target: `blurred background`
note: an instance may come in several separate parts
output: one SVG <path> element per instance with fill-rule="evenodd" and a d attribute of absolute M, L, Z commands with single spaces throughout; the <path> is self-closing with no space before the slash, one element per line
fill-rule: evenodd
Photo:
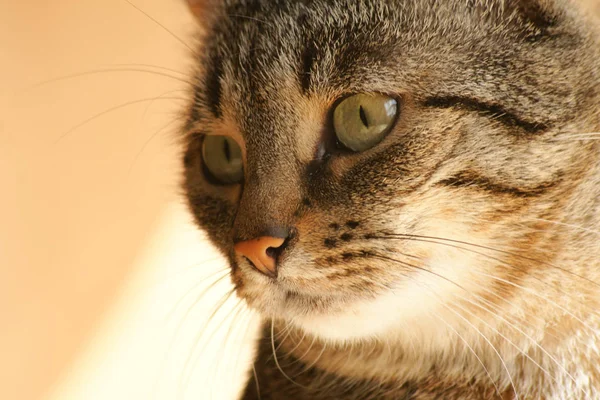
<path fill-rule="evenodd" d="M 189 57 L 195 23 L 182 0 L 136 0 L 133 6 L 124 0 L 64 0 L 57 2 L 0 0 L 0 399 L 232 399 L 248 373 L 254 318 L 230 296 L 230 284 L 225 274 L 225 265 L 193 225 L 181 199 L 178 183 L 179 151 L 177 144 L 178 113 L 184 103 Z"/>

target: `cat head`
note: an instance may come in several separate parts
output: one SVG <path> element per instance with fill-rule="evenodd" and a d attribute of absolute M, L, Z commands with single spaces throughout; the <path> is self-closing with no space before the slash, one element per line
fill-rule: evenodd
<path fill-rule="evenodd" d="M 285 319 L 320 337 L 343 340 L 376 336 L 402 325 L 417 324 L 474 294 L 493 302 L 516 295 L 531 276 L 558 273 L 551 266 L 557 250 L 568 240 L 559 226 L 547 221 L 564 221 L 598 154 L 596 142 L 563 140 L 567 135 L 598 130 L 598 69 L 590 50 L 594 36 L 572 6 L 552 1 L 379 0 L 229 1 L 190 1 L 204 29 L 197 55 L 196 81 L 185 127 L 185 192 L 196 221 L 228 260 L 237 294 L 264 316 Z"/>

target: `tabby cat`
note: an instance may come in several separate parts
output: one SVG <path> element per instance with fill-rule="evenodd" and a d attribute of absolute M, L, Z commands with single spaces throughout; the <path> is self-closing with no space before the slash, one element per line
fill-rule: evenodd
<path fill-rule="evenodd" d="M 600 399 L 600 88 L 600 32 L 591 14 L 570 0 L 188 0 L 203 31 L 194 58 L 197 68 L 185 125 L 184 187 L 193 215 L 230 264 L 236 295 L 264 317 L 264 330 L 243 399 Z"/>

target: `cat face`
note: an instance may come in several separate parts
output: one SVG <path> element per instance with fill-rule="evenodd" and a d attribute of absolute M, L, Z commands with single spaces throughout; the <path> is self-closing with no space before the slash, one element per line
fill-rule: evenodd
<path fill-rule="evenodd" d="M 567 9 L 547 2 L 497 1 L 231 1 L 214 6 L 198 54 L 197 84 L 187 118 L 184 187 L 192 211 L 201 228 L 228 259 L 237 294 L 266 317 L 282 318 L 322 337 L 341 340 L 374 336 L 401 326 L 426 324 L 430 315 L 447 312 L 448 305 L 465 303 L 466 296 L 478 295 L 502 308 L 501 298 L 512 298 L 531 277 L 544 273 L 562 239 L 558 228 L 542 221 L 563 216 L 596 151 L 593 143 L 559 140 L 566 133 L 590 131 L 598 122 L 593 113 L 597 89 L 588 85 L 594 66 L 583 54 L 591 39 L 578 32 Z"/>

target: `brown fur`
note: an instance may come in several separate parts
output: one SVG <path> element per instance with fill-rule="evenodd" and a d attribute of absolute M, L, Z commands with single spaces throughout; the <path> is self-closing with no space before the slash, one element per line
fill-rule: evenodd
<path fill-rule="evenodd" d="M 203 26 L 193 98 L 185 127 L 186 158 L 185 189 L 196 220 L 230 262 L 238 296 L 265 317 L 265 331 L 258 350 L 255 373 L 243 397 L 247 399 L 589 399 L 600 398 L 600 134 L 600 111 L 600 36 L 597 23 L 568 0 L 429 0 L 359 1 L 225 0 L 211 2 Z M 332 146 L 331 107 L 348 93 L 381 92 L 399 98 L 400 116 L 392 131 L 379 145 L 361 153 L 347 153 Z M 243 149 L 245 174 L 243 185 L 213 186 L 202 176 L 201 144 L 203 135 L 231 135 Z M 277 227 L 294 232 L 278 260 L 280 272 L 276 281 L 261 275 L 233 251 L 234 242 L 264 235 Z"/>

